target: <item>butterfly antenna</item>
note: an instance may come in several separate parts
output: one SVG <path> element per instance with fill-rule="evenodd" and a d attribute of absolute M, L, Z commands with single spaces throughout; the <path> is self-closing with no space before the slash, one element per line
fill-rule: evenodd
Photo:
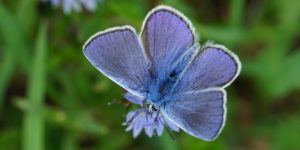
<path fill-rule="evenodd" d="M 171 138 L 171 139 L 175 141 L 176 140 L 174 135 L 167 125 L 164 123 L 158 118 L 158 120 L 162 123 L 168 134 Z"/>

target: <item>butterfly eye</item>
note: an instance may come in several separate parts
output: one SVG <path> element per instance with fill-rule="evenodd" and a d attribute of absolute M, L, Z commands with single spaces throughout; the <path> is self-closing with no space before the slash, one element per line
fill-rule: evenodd
<path fill-rule="evenodd" d="M 158 110 L 153 104 L 148 103 L 146 106 L 146 107 L 150 113 L 152 113 Z"/>
<path fill-rule="evenodd" d="M 152 107 L 152 111 L 157 111 L 158 110 L 153 104 Z"/>

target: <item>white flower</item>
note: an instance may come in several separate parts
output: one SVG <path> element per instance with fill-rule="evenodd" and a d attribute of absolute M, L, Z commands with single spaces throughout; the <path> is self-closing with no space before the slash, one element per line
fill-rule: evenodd
<path fill-rule="evenodd" d="M 102 0 L 50 0 L 51 3 L 55 6 L 61 6 L 65 14 L 70 14 L 72 11 L 79 12 L 82 10 L 82 6 L 83 7 L 89 11 L 92 12 L 96 10 L 98 1 L 99 2 L 102 2 Z"/>

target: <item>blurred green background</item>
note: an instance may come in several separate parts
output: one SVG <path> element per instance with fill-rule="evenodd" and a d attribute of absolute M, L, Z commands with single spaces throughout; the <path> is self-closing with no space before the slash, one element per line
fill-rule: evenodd
<path fill-rule="evenodd" d="M 300 20 L 300 0 L 295 0 L 125 0 L 107 0 L 97 3 L 97 10 L 90 12 L 84 9 L 80 12 L 64 13 L 61 6 L 54 6 L 49 3 L 36 0 L 0 0 L 0 150 L 64 150 L 133 149 L 158 149 L 177 150 L 181 149 L 214 150 L 300 150 Z M 96 32 L 114 26 L 129 24 L 140 30 L 143 19 L 148 11 L 160 4 L 165 4 L 176 8 L 185 14 L 193 23 L 201 38 L 201 44 L 210 39 L 225 45 L 239 56 L 243 66 L 241 74 L 233 84 L 228 88 L 228 115 L 226 125 L 221 135 L 214 142 L 206 142 L 195 138 L 183 132 L 175 133 L 176 141 L 172 140 L 166 132 L 160 137 L 147 138 L 144 133 L 136 139 L 132 139 L 132 133 L 124 131 L 125 127 L 121 125 L 131 105 L 122 98 L 123 90 L 92 67 L 84 57 L 82 51 L 83 44 L 87 38 Z"/>

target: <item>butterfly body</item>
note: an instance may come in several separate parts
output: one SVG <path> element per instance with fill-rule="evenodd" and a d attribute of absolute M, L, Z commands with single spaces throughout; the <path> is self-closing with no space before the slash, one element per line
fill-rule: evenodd
<path fill-rule="evenodd" d="M 158 106 L 160 106 L 171 100 L 173 89 L 176 85 L 178 80 L 184 72 L 185 70 L 191 62 L 197 53 L 199 49 L 199 44 L 195 44 L 195 45 L 188 49 L 186 51 L 182 56 L 178 58 L 168 71 L 164 71 L 158 72 L 156 74 L 161 76 L 158 77 L 154 76 L 152 82 L 150 83 L 148 96 L 147 95 L 147 100 L 157 105 Z"/>

